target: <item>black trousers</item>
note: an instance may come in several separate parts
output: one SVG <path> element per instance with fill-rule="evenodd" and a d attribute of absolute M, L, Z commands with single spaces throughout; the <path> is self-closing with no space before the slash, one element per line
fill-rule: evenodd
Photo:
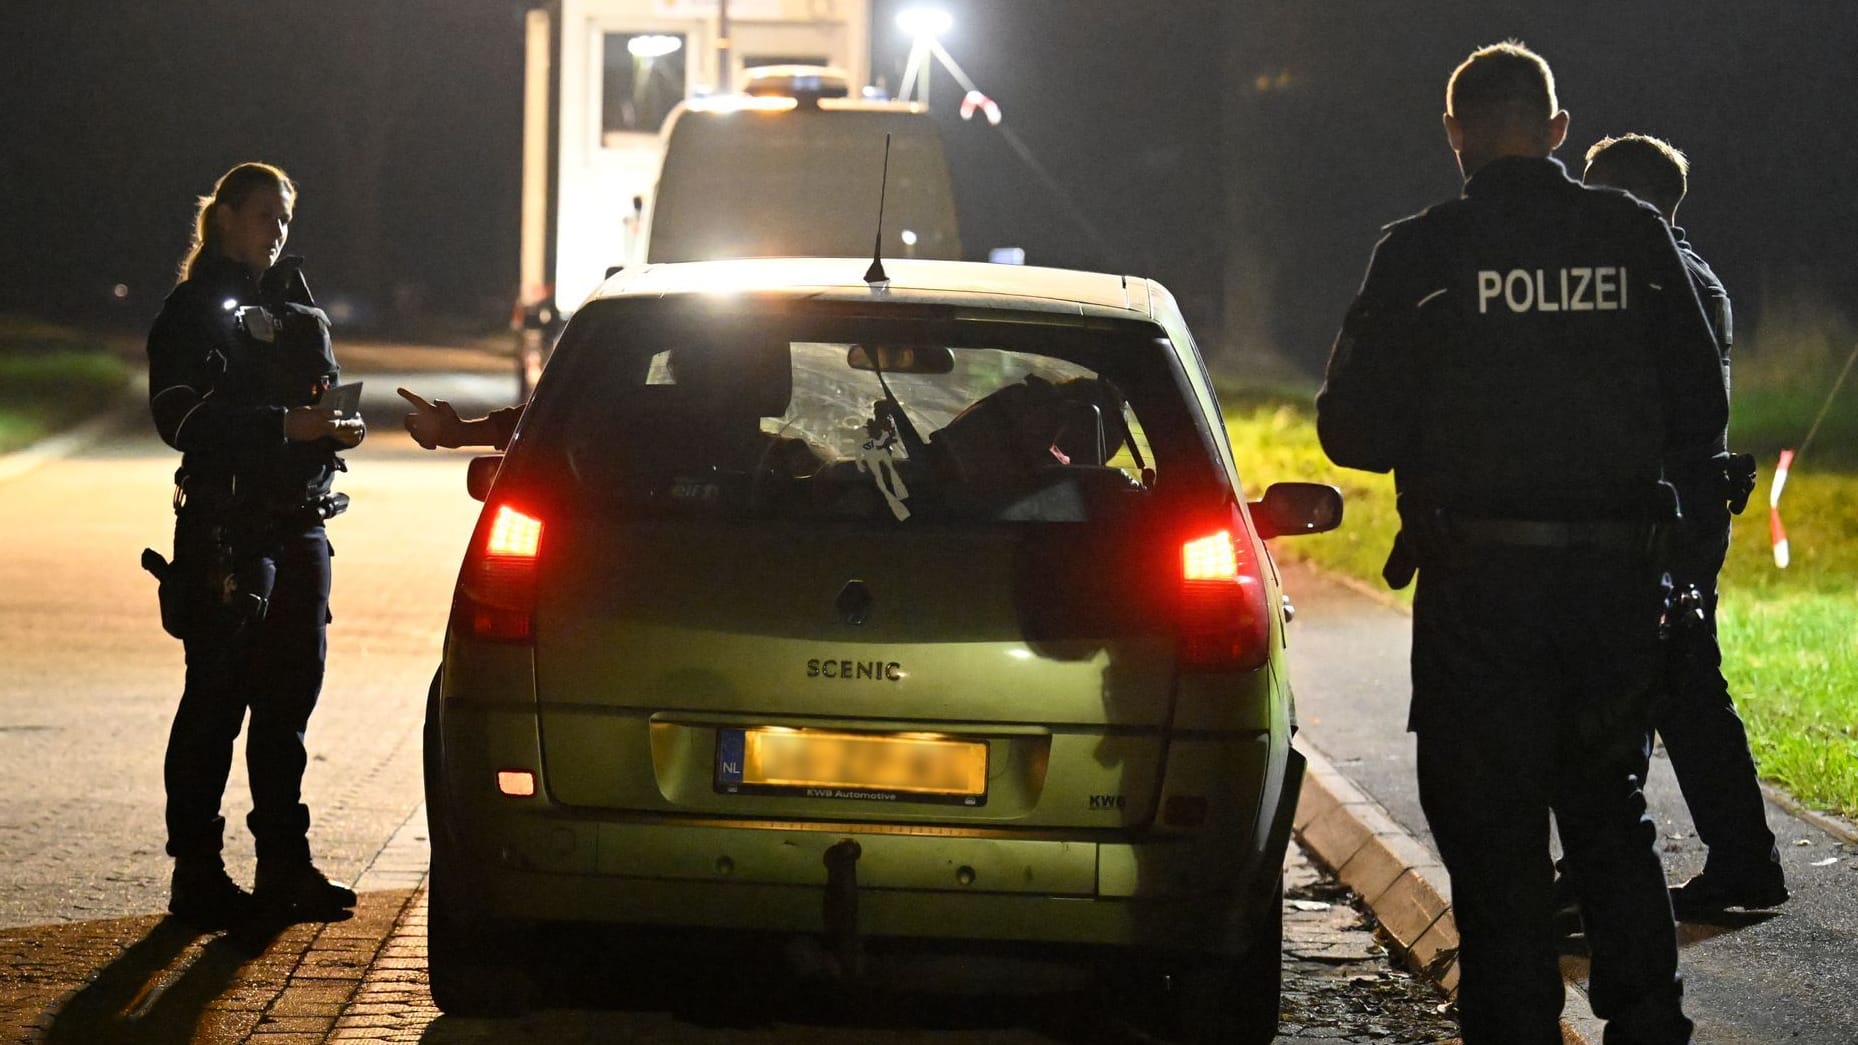
<path fill-rule="evenodd" d="M 1694 584 L 1703 596 L 1704 619 L 1672 632 L 1670 644 L 1666 692 L 1654 720 L 1699 836 L 1708 848 L 1707 869 L 1734 876 L 1773 872 L 1779 861 L 1775 837 L 1767 825 L 1765 807 L 1744 726 L 1736 711 L 1722 672 L 1716 626 L 1717 580 L 1730 540 L 1729 514 L 1718 506 L 1713 513 L 1678 528 L 1670 574 L 1677 585 Z"/>
<path fill-rule="evenodd" d="M 299 792 L 306 764 L 305 733 L 322 686 L 331 581 L 330 548 L 321 522 L 240 528 L 241 556 L 249 556 L 254 574 L 269 583 L 270 599 L 266 616 L 232 631 L 214 630 L 185 639 L 186 684 L 171 729 L 165 759 L 167 852 L 177 858 L 218 857 L 223 827 L 221 804 L 232 761 L 234 745 L 249 710 L 245 755 L 254 806 L 247 820 L 261 861 L 308 861 L 308 811 Z M 177 547 L 190 536 L 181 530 L 202 523 L 183 517 L 177 524 Z"/>
<path fill-rule="evenodd" d="M 1591 1000 L 1596 1014 L 1608 1020 L 1607 1045 L 1687 1042 L 1691 1028 L 1681 1011 L 1675 927 L 1641 787 L 1651 701 L 1662 666 L 1660 573 L 1646 557 L 1632 553 L 1485 546 L 1455 546 L 1428 553 L 1416 594 L 1412 669 L 1421 802 L 1452 882 L 1454 914 L 1461 937 L 1459 1011 L 1466 1045 L 1555 1045 L 1563 996 L 1553 912 L 1550 816 L 1560 833 L 1572 881 L 1583 902 L 1592 957 Z"/>

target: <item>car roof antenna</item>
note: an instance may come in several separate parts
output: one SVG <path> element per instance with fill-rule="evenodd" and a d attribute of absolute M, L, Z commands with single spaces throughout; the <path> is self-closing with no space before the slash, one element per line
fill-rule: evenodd
<path fill-rule="evenodd" d="M 882 223 L 887 185 L 888 162 L 892 136 L 887 132 L 885 136 L 885 146 L 883 168 L 880 183 L 880 203 L 878 212 L 877 229 L 874 239 L 873 260 L 863 277 L 864 281 L 873 286 L 888 283 L 889 279 L 881 261 Z"/>

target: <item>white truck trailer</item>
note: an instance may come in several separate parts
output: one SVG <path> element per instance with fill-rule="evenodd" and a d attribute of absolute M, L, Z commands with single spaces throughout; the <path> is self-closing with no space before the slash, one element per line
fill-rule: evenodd
<path fill-rule="evenodd" d="M 676 105 L 688 98 L 730 93 L 744 85 L 743 69 L 774 65 L 832 66 L 843 70 L 854 94 L 870 81 L 871 7 L 869 0 L 546 0 L 527 11 L 519 306 L 531 322 L 551 323 L 553 310 L 573 307 L 600 282 L 608 268 L 644 258 L 637 240 L 662 159 L 662 127 Z"/>

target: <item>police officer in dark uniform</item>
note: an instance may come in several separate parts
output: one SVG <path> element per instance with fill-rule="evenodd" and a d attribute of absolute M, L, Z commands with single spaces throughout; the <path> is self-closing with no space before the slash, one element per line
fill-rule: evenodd
<path fill-rule="evenodd" d="M 1513 42 L 1476 50 L 1451 76 L 1444 126 L 1466 180 L 1463 196 L 1388 227 L 1335 345 L 1317 404 L 1319 436 L 1329 457 L 1342 466 L 1395 473 L 1403 530 L 1386 572 L 1397 585 L 1421 573 L 1414 613 L 1412 712 L 1422 804 L 1451 879 L 1460 945 L 1459 1013 L 1467 1045 L 1557 1044 L 1563 994 L 1552 913 L 1551 812 L 1588 920 L 1594 1011 L 1608 1021 L 1608 1044 L 1688 1042 L 1671 910 L 1638 775 L 1662 656 L 1663 568 L 1656 541 L 1676 508 L 1660 475 L 1663 461 L 1708 457 L 1728 412 L 1709 331 L 1665 222 L 1629 196 L 1583 188 L 1550 156 L 1567 131 L 1546 62 Z"/>
<path fill-rule="evenodd" d="M 1708 855 L 1704 871 L 1671 891 L 1674 909 L 1680 918 L 1703 916 L 1731 907 L 1760 908 L 1776 906 L 1789 898 L 1743 724 L 1736 712 L 1723 674 L 1716 631 L 1717 579 L 1729 546 L 1731 515 L 1741 511 L 1754 486 L 1754 458 L 1728 452 L 1725 430 L 1712 445 L 1713 455 L 1702 467 L 1674 468 L 1671 477 L 1681 496 L 1685 516 L 1672 535 L 1670 569 L 1675 592 L 1694 601 L 1672 616 L 1666 695 L 1653 719 Z M 1693 287 L 1712 325 L 1725 389 L 1729 389 L 1733 318 L 1730 300 L 1720 280 L 1675 224 L 1675 213 L 1687 190 L 1688 159 L 1668 143 L 1647 135 L 1629 134 L 1600 140 L 1587 151 L 1584 183 L 1625 190 L 1656 208 L 1670 224 Z"/>
<path fill-rule="evenodd" d="M 175 860 L 169 911 L 201 928 L 223 928 L 260 906 L 295 917 L 334 918 L 357 901 L 352 889 L 323 875 L 312 862 L 300 786 L 306 763 L 304 734 L 323 679 L 331 572 L 324 521 L 347 504 L 330 483 L 342 464 L 336 451 L 358 444 L 366 433 L 361 421 L 318 404 L 337 374 L 325 317 L 311 301 L 296 258 L 279 262 L 297 192 L 283 170 L 251 162 L 231 169 L 200 202 L 193 246 L 148 338 L 151 411 L 161 438 L 184 455 L 177 476 L 174 562 L 145 552 L 145 563 L 160 577 L 164 626 L 184 641 L 187 676 L 165 755 L 167 851 Z M 254 805 L 247 822 L 255 838 L 258 866 L 252 895 L 233 882 L 223 866 L 221 803 L 237 735 L 249 709 L 246 761 Z"/>

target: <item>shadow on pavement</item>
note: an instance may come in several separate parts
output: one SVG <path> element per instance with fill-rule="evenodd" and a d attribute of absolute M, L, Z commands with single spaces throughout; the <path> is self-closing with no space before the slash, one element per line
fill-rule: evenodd
<path fill-rule="evenodd" d="M 938 1032 L 989 1037 L 1002 1032 L 1025 1032 L 1042 1040 L 1088 1045 L 1156 1040 L 1135 1030 L 1129 1018 L 1150 1022 L 1138 978 L 1124 970 L 1119 983 L 1100 973 L 1063 976 L 989 955 L 867 952 L 871 979 L 853 985 L 825 977 L 787 941 L 772 939 L 710 940 L 712 947 L 698 947 L 687 941 L 601 930 L 564 931 L 550 931 L 523 960 L 537 973 L 538 994 L 524 1028 L 547 1035 L 548 1009 L 568 1015 L 594 1010 L 660 1014 L 690 1027 L 755 1033 L 811 1027 L 823 1032 Z M 426 1026 L 422 1045 L 476 1041 L 488 1021 L 441 1016 Z"/>
<path fill-rule="evenodd" d="M 1782 911 L 1770 910 L 1737 912 L 1725 911 L 1705 917 L 1678 921 L 1678 938 L 1680 949 L 1732 932 L 1757 926 L 1782 915 Z"/>
<path fill-rule="evenodd" d="M 163 918 L 56 1010 L 43 1039 L 48 1045 L 112 1045 L 116 1043 L 143 1045 L 191 1042 L 210 1004 L 230 988 L 245 965 L 262 955 L 286 926 L 281 922 L 255 923 L 215 937 L 200 946 L 190 960 L 176 964 L 202 934 L 177 918 Z"/>
<path fill-rule="evenodd" d="M 1705 917 L 1677 921 L 1677 937 L 1680 950 L 1734 932 L 1754 927 L 1780 916 L 1782 912 L 1771 910 L 1752 911 L 1724 911 Z M 1578 917 L 1570 913 L 1558 916 L 1558 927 L 1561 931 L 1560 952 L 1561 956 L 1586 959 L 1592 957 Z"/>

